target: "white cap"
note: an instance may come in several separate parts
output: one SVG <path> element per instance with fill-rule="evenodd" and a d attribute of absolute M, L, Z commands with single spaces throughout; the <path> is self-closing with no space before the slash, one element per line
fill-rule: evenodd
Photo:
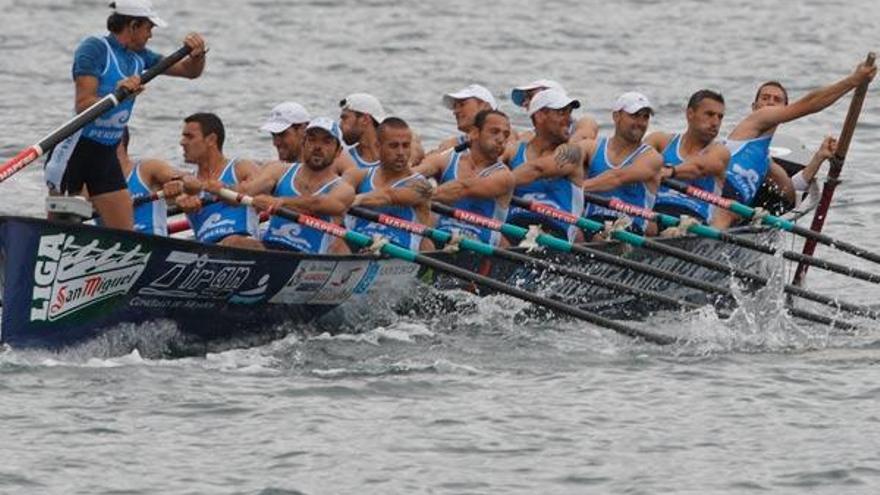
<path fill-rule="evenodd" d="M 649 109 L 653 115 L 653 109 L 651 103 L 645 95 L 637 92 L 628 92 L 619 96 L 615 102 L 612 108 L 613 111 L 624 111 L 630 114 L 634 114 L 645 108 Z"/>
<path fill-rule="evenodd" d="M 486 88 L 477 84 L 472 84 L 456 92 L 445 94 L 442 99 L 443 103 L 447 108 L 452 109 L 456 100 L 461 100 L 469 98 L 476 98 L 488 103 L 493 110 L 497 108 L 497 103 L 491 92 Z"/>
<path fill-rule="evenodd" d="M 156 26 L 162 28 L 167 27 L 167 23 L 159 17 L 150 0 L 117 0 L 109 5 L 113 8 L 114 13 L 135 17 L 143 17 L 147 18 Z"/>
<path fill-rule="evenodd" d="M 523 86 L 515 87 L 511 92 L 511 101 L 518 106 L 523 106 L 523 101 L 525 97 L 525 93 L 531 90 L 538 89 L 558 89 L 564 91 L 563 87 L 556 81 L 544 79 L 540 79 Z"/>
<path fill-rule="evenodd" d="M 349 110 L 370 115 L 374 119 L 380 124 L 386 119 L 387 115 L 378 98 L 372 95 L 365 93 L 354 93 L 347 96 L 339 102 L 339 106 L 344 110 Z"/>
<path fill-rule="evenodd" d="M 317 128 L 323 129 L 332 135 L 339 143 L 343 143 L 341 130 L 338 123 L 332 119 L 327 117 L 316 117 L 310 121 L 306 128 L 306 132 L 310 129 Z"/>
<path fill-rule="evenodd" d="M 310 116 L 306 109 L 298 103 L 294 102 L 284 102 L 275 106 L 272 110 L 267 121 L 261 126 L 260 130 L 271 133 L 281 133 L 292 125 L 307 123 L 310 121 Z"/>
<path fill-rule="evenodd" d="M 561 109 L 570 106 L 573 108 L 578 108 L 581 106 L 579 101 L 571 98 L 563 91 L 559 89 L 547 89 L 536 93 L 529 103 L 528 113 L 530 117 L 540 110 L 545 108 L 554 109 Z"/>

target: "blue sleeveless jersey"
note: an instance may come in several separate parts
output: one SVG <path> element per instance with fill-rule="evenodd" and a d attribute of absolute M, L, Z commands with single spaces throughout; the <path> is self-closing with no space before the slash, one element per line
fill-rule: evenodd
<path fill-rule="evenodd" d="M 358 168 L 372 168 L 379 165 L 380 161 L 378 160 L 371 162 L 366 162 L 360 155 L 357 150 L 357 145 L 351 147 L 347 150 L 354 162 Z"/>
<path fill-rule="evenodd" d="M 335 238 L 331 235 L 278 216 L 273 216 L 263 237 L 263 241 L 287 248 L 296 251 L 317 254 L 327 253 L 332 242 Z M 273 195 L 277 197 L 298 197 L 303 195 L 295 188 L 296 176 L 301 167 L 301 163 L 293 163 L 274 187 Z M 340 176 L 324 184 L 314 195 L 327 194 L 342 180 Z M 328 222 L 332 221 L 331 217 L 325 215 L 321 216 L 314 216 Z"/>
<path fill-rule="evenodd" d="M 582 189 L 576 184 L 564 177 L 540 179 L 529 184 L 517 186 L 514 192 L 514 196 L 535 201 L 578 216 L 582 215 L 584 208 L 584 201 Z M 573 243 L 578 228 L 574 225 L 535 214 L 525 209 L 517 207 L 512 207 L 508 216 L 508 222 L 514 222 L 518 224 L 550 224 L 561 232 L 565 232 L 569 241 Z M 516 154 L 510 163 L 510 167 L 513 171 L 527 161 L 527 142 L 520 142 Z"/>
<path fill-rule="evenodd" d="M 610 191 L 595 193 L 606 198 L 612 198 L 644 208 L 650 209 L 654 206 L 655 195 L 650 191 L 645 183 L 638 182 L 624 185 Z M 624 168 L 630 166 L 636 158 L 648 149 L 648 145 L 642 144 L 618 165 L 611 164 L 607 156 L 607 148 L 608 138 L 602 137 L 599 141 L 596 151 L 589 164 L 588 178 L 596 177 L 612 169 Z M 596 219 L 605 219 L 622 217 L 624 214 L 611 209 L 592 204 L 587 205 L 584 216 Z M 645 218 L 633 217 L 632 225 L 636 230 L 644 232 L 646 224 Z"/>
<path fill-rule="evenodd" d="M 662 210 L 667 207 L 674 211 L 687 210 L 690 215 L 707 223 L 712 215 L 712 207 L 709 203 L 701 201 L 664 186 L 660 185 L 656 196 L 655 209 Z M 666 166 L 676 166 L 684 162 L 680 154 L 681 134 L 676 134 L 663 151 L 662 155 Z M 720 194 L 714 175 L 683 182 L 715 194 Z"/>
<path fill-rule="evenodd" d="M 190 224 L 198 240 L 204 243 L 216 243 L 231 235 L 240 235 L 257 237 L 259 224 L 258 217 L 253 207 L 233 206 L 220 201 L 208 205 L 193 213 L 187 215 Z M 235 167 L 236 159 L 232 159 L 224 169 L 219 179 L 226 186 L 234 188 L 238 183 L 235 173 Z"/>
<path fill-rule="evenodd" d="M 119 81 L 128 77 L 138 74 L 146 68 L 144 60 L 137 54 L 122 47 L 115 42 L 113 47 L 106 37 L 100 39 L 106 46 L 107 57 L 103 73 L 100 74 L 97 95 L 103 97 L 114 92 Z M 99 118 L 88 124 L 83 129 L 82 136 L 105 145 L 112 146 L 117 144 L 121 138 L 134 106 L 135 98 L 128 98 L 103 114 Z"/>
<path fill-rule="evenodd" d="M 421 236 L 381 224 L 376 223 L 357 217 L 349 217 L 348 223 L 349 227 L 369 236 L 377 234 L 387 238 L 393 243 L 411 250 L 418 251 L 421 243 Z M 380 207 L 370 207 L 374 211 L 413 222 L 417 221 L 415 208 L 411 207 L 389 205 Z M 373 181 L 379 167 L 373 167 L 357 187 L 356 194 L 363 194 L 372 192 L 376 189 Z M 416 173 L 390 184 L 392 188 L 404 187 L 413 180 L 424 179 L 423 175 Z"/>
<path fill-rule="evenodd" d="M 437 228 L 445 231 L 456 232 L 463 236 L 477 239 L 483 242 L 497 246 L 501 238 L 501 233 L 457 220 L 447 216 L 439 216 L 437 223 Z M 504 221 L 507 215 L 507 209 L 499 200 L 492 198 L 461 198 L 450 206 L 474 213 L 478 215 Z M 459 179 L 458 166 L 463 153 L 453 152 L 447 165 L 441 177 L 441 184 Z M 502 163 L 497 163 L 486 168 L 479 173 L 479 177 L 486 177 L 506 166 Z"/>
<path fill-rule="evenodd" d="M 726 173 L 726 184 L 736 192 L 736 200 L 747 205 L 751 203 L 760 188 L 769 169 L 770 163 L 769 149 L 772 135 L 768 135 L 753 139 L 741 141 L 737 140 L 726 140 L 725 143 L 731 154 Z"/>
<path fill-rule="evenodd" d="M 164 199 L 161 199 L 142 204 L 134 209 L 134 231 L 163 236 L 167 236 L 167 207 Z M 127 178 L 127 186 L 132 197 L 149 196 L 152 192 L 140 175 L 141 163 L 135 163 L 133 168 Z"/>

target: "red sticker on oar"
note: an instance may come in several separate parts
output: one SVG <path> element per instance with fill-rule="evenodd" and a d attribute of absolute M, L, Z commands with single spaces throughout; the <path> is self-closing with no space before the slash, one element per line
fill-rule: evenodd
<path fill-rule="evenodd" d="M 533 201 L 530 205 L 531 211 L 559 220 L 572 224 L 578 223 L 579 217 L 543 204 Z"/>
<path fill-rule="evenodd" d="M 656 215 L 653 211 L 630 204 L 617 199 L 612 199 L 608 202 L 611 208 L 634 216 L 639 216 L 650 220 L 654 219 Z"/>
<path fill-rule="evenodd" d="M 383 214 L 379 214 L 379 223 L 403 230 L 409 231 L 418 234 L 422 234 L 426 231 L 427 227 L 421 224 L 412 222 L 396 217 Z"/>
<path fill-rule="evenodd" d="M 499 230 L 503 225 L 503 223 L 497 220 L 482 216 L 463 210 L 455 210 L 454 214 L 454 218 L 469 223 L 488 228 L 492 230 Z"/>

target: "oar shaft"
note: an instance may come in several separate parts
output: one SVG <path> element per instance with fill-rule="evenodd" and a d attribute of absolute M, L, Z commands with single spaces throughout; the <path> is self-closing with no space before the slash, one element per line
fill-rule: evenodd
<path fill-rule="evenodd" d="M 572 244 L 560 239 L 544 234 L 539 234 L 536 239 L 537 243 L 548 248 L 563 252 L 580 254 L 593 260 L 597 260 L 608 264 L 625 268 L 684 286 L 696 289 L 730 299 L 734 297 L 731 289 L 689 277 L 669 272 L 651 265 L 630 260 L 603 251 Z M 433 211 L 459 220 L 499 231 L 510 237 L 518 240 L 526 237 L 527 229 L 509 224 L 502 223 L 497 220 L 485 217 L 437 203 L 432 203 L 431 207 Z M 798 315 L 805 319 L 827 324 L 828 318 L 805 311 L 799 310 Z M 558 218 L 567 218 L 573 216 L 560 211 Z"/>
<path fill-rule="evenodd" d="M 574 279 L 582 280 L 591 284 L 653 300 L 664 304 L 686 309 L 696 309 L 699 305 L 686 301 L 677 299 L 652 291 L 647 291 L 575 270 L 549 261 L 506 249 L 497 248 L 487 244 L 470 239 L 462 238 L 459 243 L 462 248 L 485 255 L 496 257 L 530 265 Z M 436 241 L 446 243 L 451 241 L 453 236 L 448 232 L 380 213 L 361 207 L 352 207 L 348 213 L 374 222 L 421 235 L 426 235 Z"/>
<path fill-rule="evenodd" d="M 610 199 L 590 193 L 585 193 L 585 198 L 588 202 L 593 203 L 625 213 L 638 216 L 655 221 L 663 227 L 674 227 L 680 224 L 680 218 L 639 207 L 616 199 Z M 874 283 L 880 283 L 880 275 L 868 272 L 833 262 L 790 251 L 783 251 L 782 255 L 786 259 L 840 274 Z M 699 236 L 713 239 L 763 253 L 772 255 L 777 253 L 778 249 L 772 246 L 765 245 L 743 237 L 736 236 L 707 225 L 695 224 L 688 226 L 688 232 L 693 233 Z"/>
<path fill-rule="evenodd" d="M 804 237 L 876 263 L 880 263 L 880 254 L 875 253 L 846 242 L 834 239 L 824 234 L 797 225 L 793 222 L 774 215 L 765 215 L 760 218 L 763 223 Z M 734 201 L 721 197 L 679 181 L 667 178 L 663 180 L 663 184 L 671 188 L 733 212 L 748 219 L 753 218 L 756 213 L 755 209 Z"/>
<path fill-rule="evenodd" d="M 633 246 L 654 251 L 686 261 L 723 273 L 729 273 L 743 280 L 762 285 L 766 285 L 770 279 L 764 276 L 694 254 L 679 248 L 656 242 L 626 231 L 618 230 L 612 232 L 612 237 Z M 788 284 L 783 287 L 784 292 L 799 297 L 857 314 L 874 318 L 880 318 L 880 313 L 874 311 L 869 308 L 845 302 Z M 578 217 L 538 202 L 514 197 L 511 203 L 531 211 L 574 224 L 582 228 L 597 230 L 603 228 L 600 223 L 582 217 Z"/>
<path fill-rule="evenodd" d="M 35 144 L 26 148 L 0 166 L 0 182 L 2 182 L 41 156 L 47 151 L 77 131 L 132 95 L 126 88 L 120 87 L 112 93 L 105 96 L 76 116 L 50 133 Z M 155 65 L 140 75 L 142 84 L 145 84 L 184 58 L 192 49 L 187 46 L 183 46 L 172 54 L 162 59 Z"/>

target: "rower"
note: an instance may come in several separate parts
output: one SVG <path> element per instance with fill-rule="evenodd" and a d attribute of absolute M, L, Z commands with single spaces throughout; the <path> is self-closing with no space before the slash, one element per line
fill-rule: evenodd
<path fill-rule="evenodd" d="M 259 175 L 241 186 L 238 190 L 254 197 L 253 203 L 258 209 L 272 211 L 284 207 L 331 222 L 337 223 L 351 205 L 355 196 L 354 189 L 336 173 L 332 165 L 342 150 L 342 135 L 339 125 L 330 118 L 319 117 L 311 120 L 305 131 L 302 163 L 287 164 L 276 162 L 266 165 Z M 333 236 L 303 225 L 280 216 L 273 216 L 263 237 L 261 246 L 254 243 L 249 247 L 313 253 L 346 253 L 347 248 Z"/>
<path fill-rule="evenodd" d="M 645 208 L 651 208 L 659 184 L 663 158 L 657 151 L 642 141 L 653 110 L 648 98 L 638 92 L 629 92 L 618 97 L 612 108 L 612 115 L 615 127 L 613 136 L 591 140 L 587 139 L 573 144 L 566 143 L 558 147 L 553 159 L 560 164 L 571 163 L 588 166 L 587 177 L 583 182 L 583 190 L 598 193 L 603 196 L 616 199 Z M 614 221 L 624 215 L 616 211 L 593 204 L 587 204 L 584 215 L 592 219 L 602 221 Z M 628 229 L 638 233 L 644 233 L 647 227 L 643 218 L 634 218 Z"/>
<path fill-rule="evenodd" d="M 439 178 L 439 187 L 434 191 L 433 200 L 486 217 L 504 221 L 506 217 L 515 184 L 513 174 L 500 159 L 511 134 L 509 119 L 502 111 L 488 109 L 478 112 L 468 133 L 470 149 L 463 151 L 453 151 L 449 154 L 430 154 L 415 170 L 427 177 Z M 447 217 L 441 217 L 437 223 L 437 228 L 450 231 L 502 247 L 507 244 L 497 232 Z"/>
<path fill-rule="evenodd" d="M 125 127 L 117 150 L 117 154 L 123 174 L 127 179 L 127 187 L 132 197 L 147 196 L 157 191 L 163 191 L 165 198 L 144 203 L 134 208 L 134 231 L 156 235 L 167 236 L 167 202 L 183 192 L 183 183 L 181 179 L 184 175 L 183 171 L 175 168 L 163 160 L 155 159 L 132 160 L 128 152 L 128 148 L 130 137 L 128 127 Z"/>
<path fill-rule="evenodd" d="M 529 109 L 531 99 L 538 93 L 547 89 L 557 89 L 565 93 L 565 89 L 556 81 L 545 79 L 540 79 L 525 85 L 516 87 L 511 92 L 511 100 L 514 104 L 527 110 Z M 570 133 L 569 142 L 575 142 L 587 139 L 594 139 L 598 134 L 598 125 L 594 118 L 586 116 L 576 119 L 572 119 L 569 131 Z M 519 133 L 518 138 L 522 141 L 528 141 L 533 137 L 534 131 L 524 131 Z"/>
<path fill-rule="evenodd" d="M 564 161 L 558 163 L 551 159 L 559 146 L 570 141 L 571 135 L 571 112 L 580 106 L 580 101 L 571 98 L 559 89 L 548 89 L 539 92 L 530 100 L 529 114 L 534 127 L 533 137 L 508 146 L 502 158 L 513 171 L 516 184 L 515 196 L 539 202 L 578 216 L 583 213 L 584 203 L 581 185 L 584 178 L 584 167 L 579 163 Z M 507 222 L 521 226 L 540 225 L 544 231 L 573 242 L 582 241 L 584 237 L 580 230 L 574 225 L 533 213 L 518 207 L 510 209 Z"/>
<path fill-rule="evenodd" d="M 238 158 L 228 159 L 223 152 L 225 129 L 221 119 L 213 113 L 196 113 L 185 118 L 180 143 L 183 149 L 185 162 L 197 165 L 197 178 L 185 177 L 185 188 L 187 193 L 176 197 L 176 204 L 186 213 L 197 239 L 204 243 L 238 247 L 245 247 L 258 236 L 258 218 L 253 208 L 217 202 L 203 206 L 203 197 L 198 191 L 206 190 L 215 192 L 222 187 L 235 188 L 237 184 L 248 180 L 257 173 L 259 167 L 252 161 Z"/>
<path fill-rule="evenodd" d="M 378 98 L 370 94 L 364 93 L 354 93 L 347 96 L 339 102 L 341 111 L 339 123 L 344 141 L 347 146 L 347 153 L 358 168 L 369 168 L 379 165 L 379 145 L 377 135 L 377 129 L 379 125 L 386 117 L 386 113 Z"/>
<path fill-rule="evenodd" d="M 87 188 L 90 199 L 106 226 L 129 230 L 133 229 L 133 209 L 116 152 L 124 128 L 132 113 L 136 95 L 142 91 L 140 73 L 160 62 L 162 56 L 146 47 L 154 27 L 165 27 L 166 23 L 159 17 L 149 0 L 125 0 L 111 3 L 112 12 L 106 22 L 109 33 L 105 36 L 85 38 L 76 49 L 72 70 L 75 87 L 75 110 L 79 114 L 120 87 L 127 89 L 132 95 L 54 147 L 47 161 L 45 172 L 46 182 L 52 195 L 77 195 Z M 205 66 L 207 50 L 203 38 L 194 32 L 184 38 L 184 44 L 191 49 L 187 57 L 164 71 L 166 75 L 193 79 L 200 76 Z"/>
<path fill-rule="evenodd" d="M 413 134 L 408 124 L 402 119 L 395 117 L 388 117 L 378 126 L 379 161 L 378 165 L 370 168 L 356 168 L 346 172 L 344 179 L 350 183 L 357 193 L 353 205 L 366 207 L 387 215 L 422 224 L 432 224 L 430 205 L 432 188 L 424 176 L 413 171 L 410 166 L 412 151 Z M 380 235 L 387 238 L 396 244 L 411 250 L 431 250 L 433 246 L 429 239 L 398 229 L 358 218 L 348 217 L 349 227 L 368 235 Z"/>
<path fill-rule="evenodd" d="M 301 161 L 302 143 L 304 137 L 305 129 L 311 118 L 307 110 L 298 103 L 289 101 L 278 104 L 272 109 L 268 119 L 260 128 L 260 130 L 271 134 L 273 145 L 276 149 L 279 161 L 290 163 Z"/>
<path fill-rule="evenodd" d="M 694 93 L 688 101 L 685 114 L 688 128 L 682 133 L 674 134 L 660 131 L 652 132 L 644 141 L 662 154 L 664 167 L 661 175 L 685 181 L 694 186 L 719 195 L 725 179 L 725 173 L 729 154 L 724 144 L 715 141 L 720 129 L 725 110 L 725 103 L 722 94 L 707 89 L 703 89 Z M 710 221 L 713 209 L 710 204 L 661 185 L 658 190 L 654 207 L 655 211 L 676 216 L 686 215 L 705 223 Z"/>
<path fill-rule="evenodd" d="M 470 130 L 474 127 L 475 117 L 480 111 L 497 109 L 497 103 L 491 92 L 483 86 L 476 84 L 472 84 L 456 92 L 445 94 L 442 99 L 443 105 L 452 111 L 460 134 L 443 140 L 434 150 L 430 151 L 428 155 L 440 153 L 458 146 L 464 146 L 467 141 Z"/>
<path fill-rule="evenodd" d="M 825 109 L 860 84 L 870 81 L 876 74 L 876 67 L 862 62 L 850 75 L 832 84 L 812 91 L 789 105 L 787 91 L 779 82 L 773 81 L 766 82 L 759 87 L 752 105 L 752 112 L 737 125 L 727 138 L 726 144 L 731 154 L 727 169 L 724 196 L 750 206 L 772 163 L 769 157 L 770 142 L 779 125 Z M 716 209 L 713 221 L 713 225 L 719 228 L 727 228 L 740 218 L 736 215 L 724 209 Z"/>

